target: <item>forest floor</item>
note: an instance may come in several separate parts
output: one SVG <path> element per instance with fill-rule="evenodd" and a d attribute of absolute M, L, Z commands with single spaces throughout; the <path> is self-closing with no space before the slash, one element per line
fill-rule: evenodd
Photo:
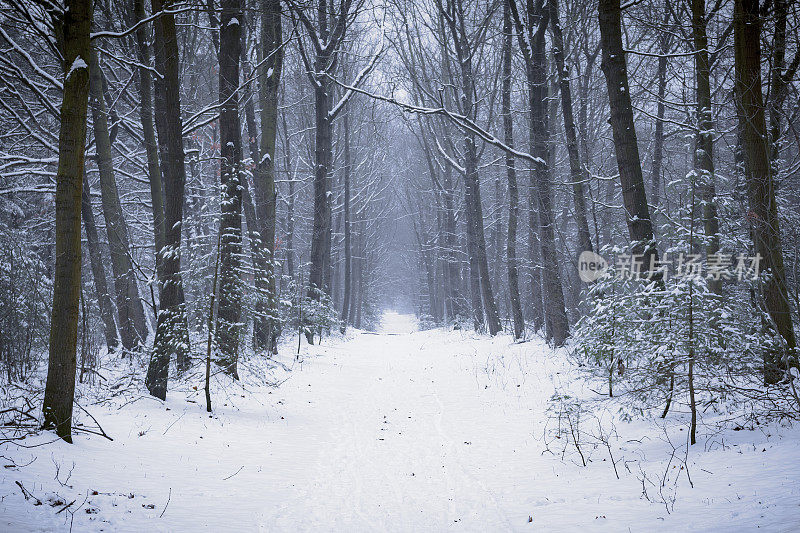
<path fill-rule="evenodd" d="M 274 369 L 285 380 L 279 387 L 259 385 L 255 370 L 244 368 L 242 385 L 216 380 L 214 416 L 206 414 L 200 381 L 171 391 L 165 404 L 140 395 L 84 404 L 114 441 L 79 432 L 72 445 L 54 441 L 52 433 L 34 435 L 17 444 L 0 444 L 0 531 L 184 531 L 654 531 L 753 531 L 796 531 L 800 524 L 800 430 L 776 423 L 751 430 L 716 429 L 714 417 L 704 417 L 697 446 L 686 447 L 686 417 L 677 412 L 666 419 L 626 421 L 607 412 L 567 416 L 552 394 L 591 395 L 561 352 L 553 352 L 539 340 L 515 344 L 505 335 L 493 339 L 464 331 L 417 331 L 411 317 L 388 312 L 379 334 L 354 331 L 343 337 L 326 339 L 321 346 L 302 346 L 299 363 L 294 361 L 296 346 L 284 345 L 281 355 L 288 370 Z M 581 451 L 569 437 L 575 432 Z"/>

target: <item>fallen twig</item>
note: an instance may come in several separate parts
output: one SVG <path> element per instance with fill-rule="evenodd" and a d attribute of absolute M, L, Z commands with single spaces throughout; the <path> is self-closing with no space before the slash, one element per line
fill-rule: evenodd
<path fill-rule="evenodd" d="M 65 505 L 58 511 L 54 514 L 59 514 L 64 511 L 71 506 L 77 501 L 75 500 L 73 500 L 73 501 Z"/>
<path fill-rule="evenodd" d="M 236 472 L 225 478 L 223 478 L 223 480 L 227 480 L 233 477 L 239 473 L 244 467 L 244 465 L 242 465 Z"/>
<path fill-rule="evenodd" d="M 86 414 L 92 419 L 97 426 L 99 431 L 99 435 L 104 437 L 110 441 L 115 440 L 107 434 L 100 425 L 96 418 L 88 411 L 84 408 L 76 401 L 75 404 Z M 97 433 L 85 429 L 81 429 L 84 431 L 97 434 Z"/>
<path fill-rule="evenodd" d="M 171 498 L 171 486 L 169 489 L 168 499 L 163 510 L 162 511 L 159 517 L 160 518 L 162 518 L 170 502 Z"/>
<path fill-rule="evenodd" d="M 20 481 L 15 481 L 15 483 L 19 486 L 26 501 L 32 498 L 36 501 L 35 505 L 42 505 L 42 504 L 41 500 L 40 500 L 27 490 Z"/>

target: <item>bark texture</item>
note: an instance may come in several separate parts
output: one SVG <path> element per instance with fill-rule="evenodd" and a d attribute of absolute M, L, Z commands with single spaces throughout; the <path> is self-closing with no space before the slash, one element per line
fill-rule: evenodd
<path fill-rule="evenodd" d="M 114 308 L 109 295 L 105 268 L 102 257 L 98 232 L 91 202 L 89 182 L 84 172 L 81 205 L 81 209 L 87 241 L 87 247 L 89 251 L 91 268 L 97 295 L 100 314 L 104 325 L 106 344 L 109 352 L 113 352 L 119 345 L 118 331 L 114 317 Z"/>
<path fill-rule="evenodd" d="M 261 16 L 261 44 L 264 61 L 259 74 L 259 88 L 261 133 L 260 146 L 260 159 L 256 164 L 255 184 L 256 198 L 256 213 L 259 223 L 259 231 L 261 239 L 261 254 L 264 259 L 265 269 L 259 276 L 264 295 L 256 309 L 258 318 L 256 333 L 256 347 L 275 354 L 277 350 L 277 339 L 280 333 L 280 324 L 277 314 L 277 297 L 275 245 L 277 205 L 277 190 L 275 182 L 275 169 L 276 141 L 278 125 L 278 93 L 283 62 L 281 17 L 279 0 L 267 0 L 262 4 L 264 10 Z"/>
<path fill-rule="evenodd" d="M 713 139 L 714 131 L 710 79 L 710 67 L 706 27 L 707 23 L 705 8 L 705 0 L 692 0 L 692 21 L 695 56 L 696 97 L 696 121 L 698 129 L 695 142 L 695 177 L 701 202 L 702 218 L 705 235 L 705 249 L 707 258 L 718 253 L 720 249 L 719 224 L 716 205 L 715 171 L 713 157 Z M 709 290 L 716 294 L 722 294 L 722 280 L 708 279 Z"/>
<path fill-rule="evenodd" d="M 765 112 L 762 91 L 759 5 L 757 0 L 735 0 L 734 10 L 735 90 L 747 188 L 751 212 L 749 216 L 755 251 L 761 256 L 761 272 L 765 274 L 761 289 L 764 304 L 777 332 L 784 338 L 786 351 L 782 354 L 765 348 L 764 366 L 765 383 L 777 383 L 789 365 L 796 365 L 796 339 L 788 299 L 774 183 L 770 161 L 770 144 L 765 121 Z"/>
<path fill-rule="evenodd" d="M 524 334 L 524 321 L 519 290 L 517 255 L 517 234 L 519 203 L 519 195 L 515 162 L 515 158 L 511 154 L 506 154 L 506 169 L 508 184 L 509 202 L 508 226 L 506 252 L 507 258 L 507 275 L 509 290 L 509 300 L 513 326 L 513 334 L 516 339 L 520 339 Z M 511 112 L 512 58 L 513 31 L 508 2 L 513 0 L 505 0 L 503 7 L 503 42 L 502 57 L 503 73 L 501 102 L 504 133 L 504 143 L 510 147 L 514 148 L 513 125 L 513 118 Z"/>
<path fill-rule="evenodd" d="M 241 0 L 222 0 L 221 6 L 219 62 L 220 148 L 222 201 L 221 199 L 219 297 L 216 333 L 218 353 L 217 362 L 225 372 L 238 379 L 237 367 L 242 313 L 241 257 L 242 253 L 242 151 L 241 128 L 238 110 L 239 63 L 241 55 L 241 22 L 243 14 Z"/>
<path fill-rule="evenodd" d="M 180 107 L 179 57 L 174 14 L 166 13 L 154 20 L 155 35 L 154 44 L 155 69 L 162 75 L 154 82 L 154 97 L 156 125 L 161 159 L 164 191 L 165 235 L 162 262 L 164 280 L 161 292 L 154 344 L 146 379 L 147 388 L 153 396 L 165 400 L 170 359 L 175 353 L 179 371 L 188 368 L 190 364 L 188 330 L 181 272 L 181 242 L 186 175 L 182 133 L 182 123 Z M 158 12 L 172 5 L 172 1 L 152 0 L 152 12 Z"/>
<path fill-rule="evenodd" d="M 634 244 L 633 253 L 642 255 L 643 272 L 658 261 L 658 254 L 643 180 L 641 163 L 634 123 L 625 55 L 622 41 L 620 0 L 599 0 L 599 20 L 602 54 L 601 69 L 605 75 L 611 111 L 610 123 L 612 127 L 613 139 L 618 166 L 629 235 Z"/>
<path fill-rule="evenodd" d="M 96 53 L 92 50 L 90 54 L 90 103 L 96 150 L 96 161 L 99 173 L 102 204 L 111 257 L 111 264 L 114 283 L 114 292 L 122 346 L 127 351 L 133 351 L 144 345 L 148 332 L 143 306 L 139 294 L 137 281 L 130 253 L 130 240 L 127 225 L 123 214 L 113 166 L 111 141 L 108 125 L 108 116 L 103 95 L 103 83 L 100 67 Z"/>
<path fill-rule="evenodd" d="M 81 205 L 89 84 L 89 62 L 92 9 L 89 0 L 66 0 L 64 14 L 53 14 L 53 21 L 63 59 L 63 68 L 65 75 L 62 105 L 60 110 L 59 159 L 56 180 L 56 246 L 52 312 L 50 328 L 48 371 L 43 404 L 43 428 L 55 430 L 58 436 L 71 444 L 72 415 L 75 385 L 78 314 L 81 280 Z"/>

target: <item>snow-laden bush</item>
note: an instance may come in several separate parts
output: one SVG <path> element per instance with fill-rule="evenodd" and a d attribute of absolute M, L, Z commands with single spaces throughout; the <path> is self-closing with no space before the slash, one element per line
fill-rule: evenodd
<path fill-rule="evenodd" d="M 289 335 L 296 334 L 299 328 L 306 336 L 315 335 L 322 339 L 323 333 L 328 334 L 340 328 L 341 323 L 338 312 L 329 295 L 322 291 L 316 290 L 313 298 L 304 290 L 298 291 L 297 282 L 288 278 L 284 278 L 282 287 L 285 287 L 279 300 L 278 318 L 284 333 Z"/>
<path fill-rule="evenodd" d="M 779 349 L 779 340 L 755 311 L 747 286 L 731 287 L 723 297 L 710 292 L 705 278 L 697 277 L 680 277 L 668 279 L 661 283 L 622 278 L 612 268 L 588 290 L 587 301 L 589 311 L 578 323 L 573 354 L 591 377 L 605 381 L 604 394 L 622 398 L 627 413 L 657 407 L 666 415 L 671 405 L 689 404 L 689 365 L 693 362 L 693 383 L 699 405 L 708 407 L 734 397 L 731 393 L 762 390 L 764 351 Z"/>

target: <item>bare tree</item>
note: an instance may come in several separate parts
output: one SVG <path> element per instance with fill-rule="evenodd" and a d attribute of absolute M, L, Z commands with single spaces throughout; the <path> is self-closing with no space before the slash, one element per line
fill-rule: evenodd
<path fill-rule="evenodd" d="M 565 60 L 566 51 L 558 14 L 558 0 L 549 0 L 551 22 L 550 26 L 553 36 L 553 53 L 558 73 L 562 107 L 562 113 L 566 138 L 572 184 L 572 194 L 575 213 L 575 220 L 578 231 L 578 251 L 593 251 L 587 218 L 585 196 L 583 185 L 588 176 L 581 166 L 576 129 L 573 114 L 572 93 L 570 85 L 570 76 Z"/>
<path fill-rule="evenodd" d="M 550 169 L 547 163 L 548 155 L 549 133 L 547 111 L 547 61 L 545 49 L 545 33 L 550 22 L 550 12 L 543 0 L 527 0 L 523 20 L 514 0 L 510 6 L 526 68 L 525 73 L 528 87 L 529 123 L 531 155 L 535 157 L 531 174 L 531 190 L 534 197 L 538 219 L 538 234 L 542 263 L 541 277 L 544 315 L 547 336 L 557 346 L 563 345 L 569 334 L 569 326 L 566 314 L 563 289 L 559 269 L 555 239 Z M 534 275 L 534 286 L 537 281 Z"/>
<path fill-rule="evenodd" d="M 704 0 L 692 0 L 692 23 L 695 58 L 697 133 L 695 151 L 695 167 L 696 179 L 701 200 L 702 218 L 704 227 L 706 256 L 711 257 L 718 253 L 720 248 L 719 223 L 717 216 L 716 200 L 715 173 L 713 157 L 713 119 L 710 76 L 710 65 L 707 31 L 707 17 Z M 718 295 L 722 293 L 722 279 L 710 279 L 709 284 L 710 290 Z"/>
<path fill-rule="evenodd" d="M 77 336 L 81 262 L 81 202 L 89 86 L 89 64 L 90 45 L 89 38 L 92 15 L 90 3 L 84 0 L 66 0 L 66 9 L 60 13 L 52 12 L 52 21 L 63 60 L 62 64 L 64 75 L 63 98 L 60 110 L 59 159 L 56 180 L 56 258 L 50 331 L 49 360 L 43 408 L 43 427 L 49 429 L 54 429 L 59 437 L 71 444 L 72 416 L 75 385 Z"/>
<path fill-rule="evenodd" d="M 482 302 L 482 308 L 474 309 L 476 324 L 482 323 L 484 313 L 490 335 L 494 335 L 502 330 L 490 279 L 483 222 L 483 213 L 478 175 L 478 157 L 475 134 L 467 132 L 464 138 L 464 172 L 467 237 L 467 246 L 470 263 L 471 288 L 475 302 Z M 460 96 L 457 100 L 460 113 L 467 117 L 477 117 L 477 111 L 475 81 L 473 67 L 473 56 L 482 39 L 490 17 L 486 16 L 479 23 L 472 35 L 468 35 L 466 18 L 467 14 L 462 3 L 452 0 L 436 1 L 453 45 L 456 61 L 460 71 Z M 475 292 L 480 290 L 479 297 L 475 299 Z"/>
<path fill-rule="evenodd" d="M 755 250 L 761 257 L 762 271 L 766 273 L 761 289 L 764 305 L 778 333 L 784 338 L 786 350 L 784 354 L 765 348 L 764 378 L 767 385 L 778 382 L 789 365 L 796 365 L 796 339 L 788 299 L 774 183 L 770 161 L 770 144 L 766 126 L 761 77 L 761 29 L 758 0 L 736 0 L 734 7 L 734 41 L 736 74 L 735 91 L 749 202 L 753 215 L 751 229 Z"/>
<path fill-rule="evenodd" d="M 130 240 L 128 228 L 123 214 L 113 166 L 111 139 L 108 126 L 108 115 L 105 105 L 103 81 L 97 56 L 93 50 L 90 54 L 90 103 L 96 150 L 96 159 L 99 172 L 103 212 L 109 244 L 114 285 L 114 291 L 122 345 L 125 350 L 131 351 L 144 344 L 148 333 L 143 307 L 139 294 L 137 281 L 130 253 Z"/>
<path fill-rule="evenodd" d="M 219 78 L 221 185 L 222 191 L 220 228 L 220 243 L 219 301 L 217 316 L 216 338 L 219 351 L 217 362 L 228 373 L 238 379 L 237 365 L 241 327 L 242 305 L 241 261 L 242 249 L 242 155 L 241 128 L 238 109 L 239 65 L 241 54 L 241 22 L 243 15 L 241 0 L 224 0 L 221 4 L 219 60 Z"/>
<path fill-rule="evenodd" d="M 611 125 L 630 239 L 634 244 L 634 252 L 642 255 L 643 269 L 648 270 L 657 264 L 658 254 L 644 184 L 631 102 L 626 60 L 622 42 L 621 18 L 622 14 L 620 0 L 599 0 L 599 23 L 601 36 L 602 56 L 601 68 L 605 74 L 611 112 Z"/>
<path fill-rule="evenodd" d="M 147 159 L 148 180 L 150 185 L 153 219 L 156 271 L 160 298 L 160 292 L 164 279 L 162 259 L 162 252 L 165 242 L 165 229 L 164 196 L 161 171 L 153 115 L 152 81 L 150 68 L 151 56 L 146 25 L 142 25 L 135 31 L 135 43 L 139 67 L 137 71 L 137 78 L 139 94 L 139 113 Z M 146 18 L 145 13 L 144 0 L 133 0 L 133 15 L 134 23 L 141 22 Z"/>
<path fill-rule="evenodd" d="M 519 196 L 516 172 L 515 159 L 513 155 L 506 153 L 506 166 L 508 183 L 509 201 L 508 229 L 506 250 L 507 256 L 507 276 L 514 337 L 520 339 L 524 333 L 524 321 L 521 305 L 518 281 L 518 271 L 516 247 L 519 204 Z M 511 105 L 513 29 L 509 4 L 512 0 L 504 0 L 503 9 L 503 37 L 502 62 L 503 70 L 502 93 L 502 110 L 504 134 L 504 143 L 510 147 L 514 148 L 513 125 Z"/>
<path fill-rule="evenodd" d="M 260 157 L 256 164 L 255 186 L 256 194 L 256 212 L 258 219 L 266 270 L 257 277 L 264 286 L 266 296 L 257 310 L 256 335 L 256 346 L 276 354 L 280 326 L 277 317 L 277 289 L 275 277 L 275 243 L 277 208 L 277 189 L 275 183 L 276 138 L 278 127 L 278 97 L 283 61 L 283 50 L 280 5 L 279 0 L 270 0 L 264 4 L 264 10 L 261 15 L 261 46 L 260 50 L 263 60 L 259 77 L 259 88 L 261 132 Z"/>
<path fill-rule="evenodd" d="M 181 113 L 180 109 L 179 56 L 174 14 L 167 10 L 154 21 L 155 31 L 154 50 L 155 66 L 160 75 L 155 82 L 155 113 L 162 167 L 164 191 L 165 227 L 164 247 L 161 252 L 163 264 L 164 278 L 160 299 L 155 338 L 146 380 L 148 389 L 152 395 L 162 399 L 166 397 L 169 362 L 172 354 L 176 354 L 179 369 L 187 369 L 190 363 L 188 330 L 181 272 L 181 239 L 183 220 L 183 208 L 186 176 Z M 155 14 L 172 4 L 162 4 L 162 0 L 152 0 L 152 9 Z"/>

